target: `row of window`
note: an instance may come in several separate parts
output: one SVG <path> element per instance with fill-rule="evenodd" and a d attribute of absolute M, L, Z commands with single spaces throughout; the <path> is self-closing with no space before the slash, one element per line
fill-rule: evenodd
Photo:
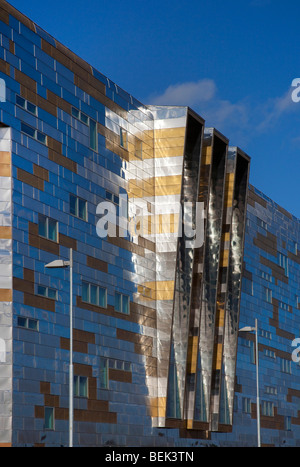
<path fill-rule="evenodd" d="M 109 369 L 115 369 L 128 372 L 132 372 L 132 365 L 130 362 L 113 359 L 109 358 L 101 357 L 100 362 L 100 379 L 99 381 L 101 389 L 109 389 Z M 75 397 L 88 398 L 89 391 L 88 382 L 88 377 L 78 375 L 74 375 L 74 384 L 73 388 Z M 55 430 L 55 408 L 51 407 L 45 407 L 44 416 L 44 430 Z"/>
<path fill-rule="evenodd" d="M 107 289 L 103 287 L 83 281 L 82 286 L 82 301 L 89 304 L 99 306 L 103 308 L 107 308 Z M 115 311 L 125 314 L 129 314 L 130 310 L 130 296 L 117 292 L 115 294 Z M 36 294 L 50 299 L 57 300 L 58 298 L 57 294 L 57 290 L 47 286 L 38 285 Z"/>
<path fill-rule="evenodd" d="M 37 106 L 33 104 L 27 100 L 18 95 L 16 95 L 16 104 L 23 109 L 27 111 L 36 116 L 37 114 Z"/>
<path fill-rule="evenodd" d="M 89 145 L 92 150 L 97 151 L 97 122 L 82 112 L 72 106 L 72 116 L 79 120 L 83 123 L 89 127 Z M 40 132 L 36 129 L 22 122 L 21 125 L 21 132 L 31 137 L 44 144 L 47 144 L 47 139 L 46 135 Z M 27 111 L 33 115 L 37 116 L 37 106 L 25 99 L 18 95 L 16 95 L 16 104 L 21 108 Z"/>
<path fill-rule="evenodd" d="M 274 281 L 274 279 L 271 274 L 267 273 L 264 271 L 260 270 L 259 273 L 260 277 L 271 283 L 275 282 Z"/>
<path fill-rule="evenodd" d="M 97 151 L 97 122 L 83 112 L 72 106 L 71 112 L 73 117 L 85 125 L 89 127 L 89 145 L 92 150 Z M 16 104 L 21 108 L 27 111 L 33 115 L 37 117 L 38 111 L 37 106 L 20 96 L 16 94 Z M 47 143 L 46 135 L 42 134 L 32 127 L 29 126 L 24 123 L 21 130 L 24 133 L 28 136 L 32 137 L 45 144 Z M 122 148 L 128 150 L 128 133 L 124 128 L 120 127 L 119 132 L 119 143 Z M 135 156 L 140 159 L 142 159 L 143 151 L 143 143 L 139 138 L 135 137 Z"/>
<path fill-rule="evenodd" d="M 243 292 L 251 296 L 253 296 L 253 281 L 245 277 L 243 277 L 242 282 L 242 292 Z M 271 304 L 272 304 L 272 291 L 269 287 L 265 287 L 263 288 L 264 292 L 264 297 L 265 301 Z M 285 311 L 289 311 L 289 304 L 286 303 L 282 301 L 279 301 L 279 307 Z M 261 271 L 261 277 L 262 277 L 270 282 L 274 282 L 272 276 L 268 274 Z M 298 307 L 299 302 L 299 298 L 297 295 L 296 297 L 296 307 Z"/>
<path fill-rule="evenodd" d="M 38 227 L 39 235 L 51 241 L 58 242 L 58 222 L 55 220 L 45 216 L 39 214 Z M 73 195 L 70 195 L 70 214 L 75 216 L 83 220 L 87 221 L 87 202 Z"/>
<path fill-rule="evenodd" d="M 271 401 L 262 400 L 261 403 L 261 415 L 263 416 L 274 417 L 275 411 L 275 404 Z M 242 409 L 243 413 L 247 414 L 251 414 L 252 410 L 251 409 L 251 405 L 252 403 L 250 398 L 244 397 L 242 400 Z M 284 429 L 288 431 L 292 430 L 291 429 L 291 416 L 286 416 L 285 419 L 285 425 Z"/>
<path fill-rule="evenodd" d="M 240 338 L 241 345 L 250 349 L 250 363 L 255 364 L 255 349 L 254 342 L 249 340 L 249 339 Z M 287 359 L 281 358 L 280 359 L 280 368 L 283 373 L 291 374 L 292 372 L 292 364 L 291 366 L 292 361 Z M 264 355 L 267 357 L 271 358 L 276 359 L 276 353 L 274 350 L 270 349 L 264 349 Z"/>
<path fill-rule="evenodd" d="M 34 139 L 41 143 L 46 145 L 47 143 L 47 137 L 45 134 L 23 122 L 21 122 L 21 132 Z"/>
<path fill-rule="evenodd" d="M 107 308 L 107 289 L 103 287 L 93 284 L 86 282 L 82 282 L 82 301 L 85 303 L 101 307 L 102 308 Z M 114 308 L 117 312 L 129 315 L 130 313 L 130 296 L 117 292 L 115 292 L 115 303 Z M 57 290 L 49 287 L 38 285 L 37 290 L 37 295 L 54 300 L 58 300 Z M 38 322 L 35 320 L 23 317 L 18 317 L 18 326 L 30 329 L 38 330 Z"/>
<path fill-rule="evenodd" d="M 50 240 L 57 242 L 58 240 L 58 222 L 43 215 L 39 215 L 39 235 Z M 88 216 L 87 201 L 79 197 L 70 194 L 69 203 L 69 210 L 70 214 L 84 221 L 88 221 Z M 120 197 L 110 192 L 106 191 L 106 199 L 110 201 L 119 206 L 120 201 Z"/>
<path fill-rule="evenodd" d="M 132 366 L 131 362 L 114 359 L 103 357 L 100 360 L 100 388 L 103 389 L 109 389 L 109 370 L 119 370 L 127 372 L 131 372 L 132 370 Z"/>

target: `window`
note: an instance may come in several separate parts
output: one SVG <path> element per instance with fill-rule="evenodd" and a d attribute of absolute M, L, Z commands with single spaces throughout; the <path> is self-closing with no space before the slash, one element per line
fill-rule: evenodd
<path fill-rule="evenodd" d="M 260 329 L 259 332 L 260 336 L 270 340 L 272 339 L 272 336 L 270 332 L 262 329 Z"/>
<path fill-rule="evenodd" d="M 39 216 L 39 227 L 38 231 L 40 236 L 52 241 L 57 242 L 58 240 L 58 224 L 55 220 L 48 218 L 44 216 Z"/>
<path fill-rule="evenodd" d="M 267 230 L 267 223 L 261 219 L 259 218 L 257 218 L 257 225 L 266 230 Z"/>
<path fill-rule="evenodd" d="M 74 107 L 72 107 L 72 116 L 86 125 L 89 126 L 90 147 L 92 150 L 97 151 L 97 123 L 91 118 L 85 114 Z"/>
<path fill-rule="evenodd" d="M 37 130 L 30 126 L 22 122 L 21 123 L 21 132 L 34 139 L 41 143 L 46 145 L 47 141 L 47 139 L 46 135 Z"/>
<path fill-rule="evenodd" d="M 264 355 L 271 358 L 275 359 L 276 358 L 276 354 L 273 350 L 267 349 L 264 350 Z"/>
<path fill-rule="evenodd" d="M 277 395 L 277 388 L 275 387 L 270 386 L 266 386 L 265 389 L 265 393 L 271 395 Z"/>
<path fill-rule="evenodd" d="M 266 287 L 264 288 L 265 294 L 265 299 L 268 303 L 272 303 L 272 290 Z"/>
<path fill-rule="evenodd" d="M 288 259 L 284 254 L 280 253 L 278 253 L 278 262 L 279 266 L 281 266 L 285 271 L 285 275 L 288 277 L 289 274 Z"/>
<path fill-rule="evenodd" d="M 82 284 L 82 300 L 87 303 L 105 308 L 107 307 L 107 289 L 90 283 L 84 282 Z"/>
<path fill-rule="evenodd" d="M 274 403 L 270 401 L 262 401 L 262 415 L 272 417 L 274 416 Z"/>
<path fill-rule="evenodd" d="M 132 366 L 131 362 L 114 359 L 104 357 L 100 357 L 100 388 L 104 389 L 108 389 L 109 385 L 109 369 L 116 370 L 114 369 L 119 370 L 127 372 L 131 372 L 132 370 Z"/>
<path fill-rule="evenodd" d="M 33 104 L 20 96 L 16 95 L 16 103 L 17 105 L 25 110 L 26 110 L 34 115 L 37 115 L 37 109 L 36 105 Z"/>
<path fill-rule="evenodd" d="M 87 202 L 84 200 L 73 195 L 70 195 L 70 213 L 75 216 L 85 221 L 87 221 Z"/>
<path fill-rule="evenodd" d="M 76 376 L 75 374 L 74 379 L 74 395 L 77 397 L 82 397 L 87 398 L 88 396 L 88 378 L 83 376 Z"/>
<path fill-rule="evenodd" d="M 106 191 L 106 199 L 112 202 L 118 206 L 119 206 L 119 204 L 120 200 L 118 195 L 116 195 L 109 191 Z"/>
<path fill-rule="evenodd" d="M 132 370 L 132 366 L 130 362 L 114 359 L 109 359 L 109 367 L 110 369 L 114 369 L 131 372 Z"/>
<path fill-rule="evenodd" d="M 125 314 L 129 314 L 130 303 L 129 296 L 116 292 L 115 295 L 115 310 L 118 312 Z"/>
<path fill-rule="evenodd" d="M 243 413 L 250 414 L 251 414 L 251 399 L 249 398 L 244 397 L 242 400 L 242 409 Z"/>
<path fill-rule="evenodd" d="M 46 430 L 54 430 L 54 408 L 50 407 L 45 407 L 44 418 L 45 431 Z"/>
<path fill-rule="evenodd" d="M 260 276 L 264 279 L 271 283 L 275 282 L 274 281 L 273 278 L 271 274 L 267 273 L 264 271 L 260 271 Z"/>
<path fill-rule="evenodd" d="M 90 126 L 90 148 L 95 151 L 97 151 L 97 124 L 94 120 L 90 119 L 89 118 Z"/>
<path fill-rule="evenodd" d="M 298 244 L 299 243 L 295 242 L 293 244 L 293 252 L 296 256 L 298 253 Z"/>
<path fill-rule="evenodd" d="M 292 427 L 291 426 L 291 416 L 286 416 L 285 419 L 285 430 L 287 431 L 291 431 Z"/>
<path fill-rule="evenodd" d="M 288 374 L 291 374 L 291 360 L 289 360 L 282 358 L 281 361 L 281 371 Z"/>
<path fill-rule="evenodd" d="M 108 360 L 109 359 L 101 357 L 103 358 L 100 358 L 100 388 L 104 389 L 108 389 Z"/>
<path fill-rule="evenodd" d="M 37 290 L 37 294 L 44 297 L 55 300 L 57 300 L 57 290 L 56 290 L 52 288 L 39 285 L 38 284 Z"/>
<path fill-rule="evenodd" d="M 289 311 L 289 305 L 287 303 L 280 301 L 279 302 L 279 307 L 284 310 L 287 311 Z"/>
<path fill-rule="evenodd" d="M 18 317 L 17 324 L 20 327 L 33 330 L 38 331 L 38 320 L 30 318 L 24 317 Z"/>
<path fill-rule="evenodd" d="M 128 136 L 126 130 L 120 127 L 120 146 L 121 146 L 125 149 L 127 149 L 128 145 Z"/>

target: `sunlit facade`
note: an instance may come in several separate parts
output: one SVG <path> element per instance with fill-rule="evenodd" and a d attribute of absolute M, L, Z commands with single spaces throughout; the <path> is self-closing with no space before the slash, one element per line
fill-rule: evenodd
<path fill-rule="evenodd" d="M 257 317 L 260 329 L 260 374 L 262 443 L 266 445 L 297 445 L 299 438 L 299 366 L 291 357 L 300 322 L 299 221 L 249 185 L 250 157 L 215 129 L 206 127 L 203 118 L 186 106 L 144 106 L 8 4 L 0 0 L 0 77 L 1 81 L 0 128 L 0 446 L 67 446 L 69 433 L 70 277 L 68 269 L 47 269 L 45 265 L 59 258 L 68 260 L 72 248 L 74 263 L 73 278 L 74 446 L 171 446 L 230 445 L 251 446 L 256 444 L 256 400 L 255 361 L 253 354 L 254 334 L 239 335 L 241 325 L 253 325 Z"/>

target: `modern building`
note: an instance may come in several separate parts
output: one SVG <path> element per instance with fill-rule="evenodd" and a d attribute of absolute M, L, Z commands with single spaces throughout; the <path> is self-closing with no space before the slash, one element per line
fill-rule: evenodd
<path fill-rule="evenodd" d="M 256 388 L 256 362 L 259 370 L 261 445 L 300 445 L 300 371 L 294 344 L 299 336 L 300 282 L 300 225 L 298 220 L 249 184 L 250 158 L 216 129 L 205 127 L 205 121 L 190 108 L 173 106 L 145 106 L 60 43 L 5 1 L 0 0 L 0 444 L 4 446 L 68 446 L 70 430 L 70 357 L 73 356 L 73 446 L 253 446 L 257 444 Z M 238 332 L 244 326 L 253 326 L 258 319 L 259 360 L 255 359 L 255 334 Z M 51 269 L 45 266 L 62 259 L 68 267 Z M 70 307 L 73 312 L 73 321 L 70 327 Z M 72 276 L 70 265 L 70 253 L 73 258 Z"/>

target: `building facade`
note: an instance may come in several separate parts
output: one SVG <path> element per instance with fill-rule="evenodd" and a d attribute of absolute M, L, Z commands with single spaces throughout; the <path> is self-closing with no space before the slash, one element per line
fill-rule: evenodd
<path fill-rule="evenodd" d="M 299 445 L 300 405 L 299 364 L 292 358 L 293 342 L 298 336 L 300 320 L 299 221 L 249 185 L 250 158 L 239 148 L 230 145 L 228 139 L 215 129 L 206 128 L 204 120 L 188 107 L 143 105 L 65 47 L 6 2 L 0 1 L 0 77 L 1 81 L 0 134 L 0 446 L 68 446 L 69 416 L 70 304 L 70 269 L 47 269 L 46 265 L 59 258 L 67 261 L 72 249 L 74 259 L 73 278 L 74 446 L 195 446 L 218 445 L 249 446 L 256 444 L 256 396 L 254 334 L 239 334 L 240 325 L 253 325 L 257 317 L 259 324 L 259 355 L 262 444 L 267 445 Z"/>

